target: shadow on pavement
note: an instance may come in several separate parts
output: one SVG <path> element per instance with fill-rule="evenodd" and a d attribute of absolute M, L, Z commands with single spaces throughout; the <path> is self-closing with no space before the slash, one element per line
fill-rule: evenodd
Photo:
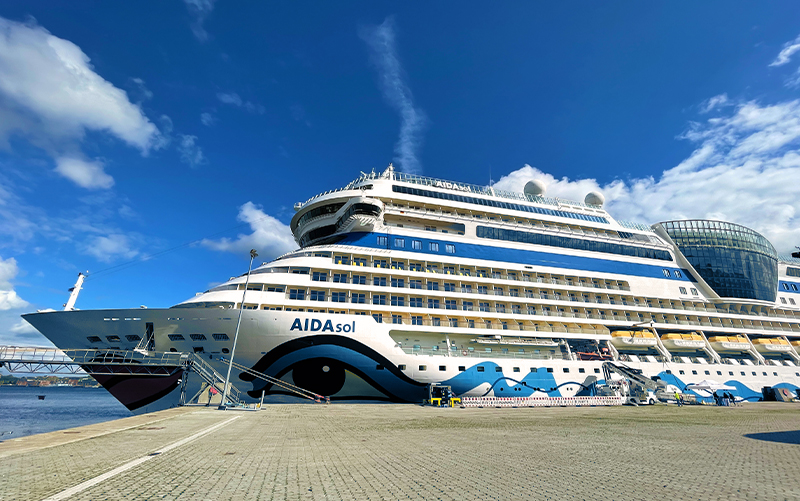
<path fill-rule="evenodd" d="M 744 437 L 758 440 L 790 444 L 795 444 L 800 445 L 800 430 L 796 430 L 794 431 L 787 431 L 773 432 L 757 433 L 745 434 Z"/>

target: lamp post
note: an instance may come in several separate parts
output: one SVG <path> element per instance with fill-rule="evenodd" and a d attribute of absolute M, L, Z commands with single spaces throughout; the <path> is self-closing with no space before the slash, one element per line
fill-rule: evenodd
<path fill-rule="evenodd" d="M 230 378 L 235 351 L 245 302 L 246 293 L 252 268 L 253 259 L 258 256 L 258 255 L 255 249 L 250 249 L 250 261 L 241 303 L 231 352 L 229 362 L 227 373 L 223 390 L 222 399 L 218 409 L 221 410 L 226 410 L 226 404 L 229 392 L 229 388 Z"/>

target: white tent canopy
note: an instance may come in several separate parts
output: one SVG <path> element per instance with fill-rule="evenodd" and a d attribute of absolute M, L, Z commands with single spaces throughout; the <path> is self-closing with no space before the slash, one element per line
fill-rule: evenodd
<path fill-rule="evenodd" d="M 686 389 L 695 390 L 706 391 L 710 393 L 713 393 L 719 390 L 736 390 L 736 388 L 731 386 L 720 383 L 714 380 L 704 380 L 699 383 L 687 385 Z"/>

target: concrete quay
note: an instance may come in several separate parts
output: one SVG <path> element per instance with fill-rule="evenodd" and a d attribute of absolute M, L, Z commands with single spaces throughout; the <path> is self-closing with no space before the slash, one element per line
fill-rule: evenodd
<path fill-rule="evenodd" d="M 0 501 L 75 499 L 80 500 L 161 500 L 342 499 L 365 500 L 410 499 L 720 499 L 800 499 L 800 403 L 754 403 L 739 407 L 647 407 L 444 409 L 406 405 L 270 405 L 259 411 L 223 411 L 202 407 L 186 407 L 73 429 L 0 442 Z"/>

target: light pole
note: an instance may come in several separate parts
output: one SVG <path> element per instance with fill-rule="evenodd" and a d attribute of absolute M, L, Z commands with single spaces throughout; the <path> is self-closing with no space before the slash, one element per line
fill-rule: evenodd
<path fill-rule="evenodd" d="M 231 352 L 229 362 L 227 373 L 223 390 L 222 399 L 218 409 L 221 410 L 226 410 L 226 404 L 229 392 L 229 388 L 230 378 L 235 351 L 245 302 L 245 298 L 254 259 L 258 255 L 255 249 L 250 249 L 250 261 L 241 303 Z"/>

